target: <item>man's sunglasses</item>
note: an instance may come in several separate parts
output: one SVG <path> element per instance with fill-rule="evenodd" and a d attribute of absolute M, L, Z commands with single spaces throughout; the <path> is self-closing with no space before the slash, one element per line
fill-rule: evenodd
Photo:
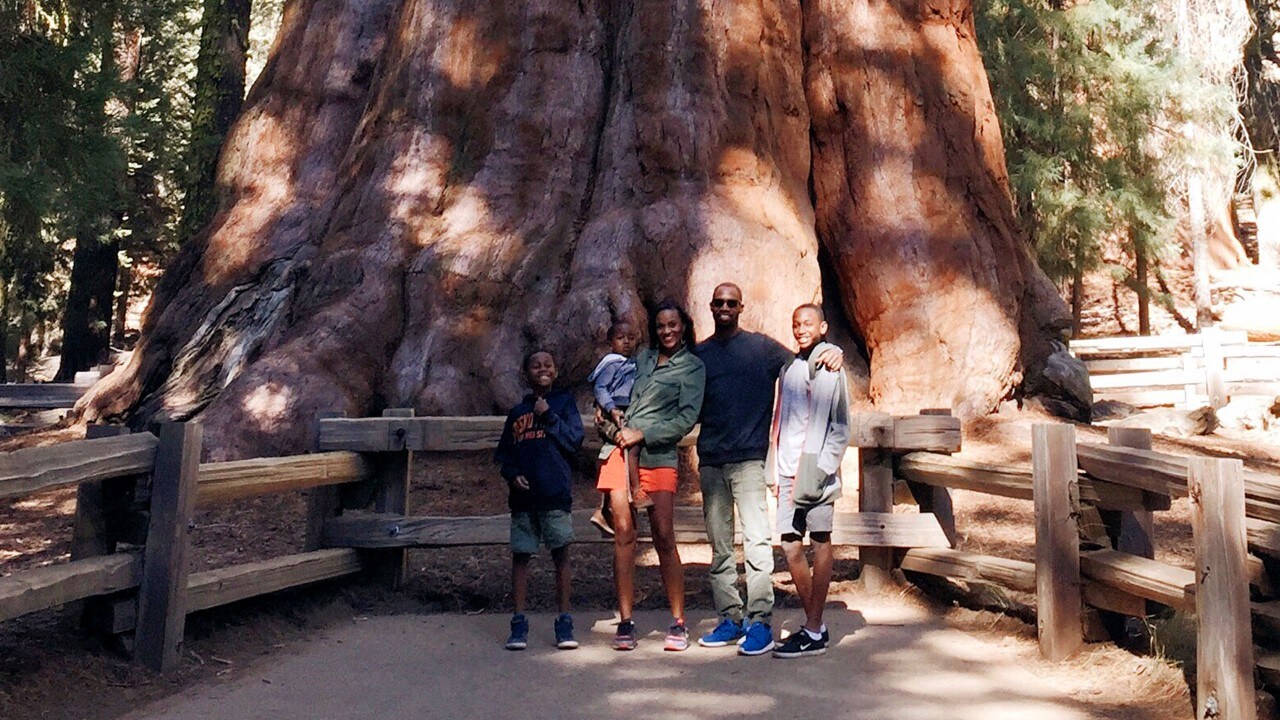
<path fill-rule="evenodd" d="M 742 303 L 736 299 L 730 299 L 716 298 L 711 301 L 711 307 L 717 308 L 726 307 L 730 309 L 737 309 Z"/>

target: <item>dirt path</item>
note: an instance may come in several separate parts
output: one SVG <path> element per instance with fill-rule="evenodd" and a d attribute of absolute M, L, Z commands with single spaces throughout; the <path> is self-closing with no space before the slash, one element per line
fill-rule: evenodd
<path fill-rule="evenodd" d="M 360 618 L 311 641 L 292 654 L 237 673 L 223 682 L 201 684 L 126 716 L 131 720 L 270 719 L 467 718 L 590 718 L 624 716 L 694 720 L 728 717 L 851 718 L 910 720 L 990 720 L 1034 718 L 1041 720 L 1146 717 L 1095 705 L 1069 693 L 1079 689 L 1055 676 L 1039 676 L 1017 647 L 953 629 L 915 607 L 886 605 L 830 611 L 829 622 L 834 646 L 825 657 L 795 661 L 737 657 L 731 649 L 692 648 L 681 655 L 661 651 L 661 630 L 667 619 L 656 611 L 636 615 L 643 635 L 639 650 L 623 654 L 608 649 L 614 618 L 598 611 L 578 614 L 580 650 L 559 652 L 550 645 L 551 614 L 534 614 L 531 649 L 517 654 L 501 649 L 507 621 L 506 615 L 401 615 Z"/>

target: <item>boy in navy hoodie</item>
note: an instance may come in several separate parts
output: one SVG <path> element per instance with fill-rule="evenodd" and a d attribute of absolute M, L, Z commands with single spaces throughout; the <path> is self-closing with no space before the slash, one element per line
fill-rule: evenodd
<path fill-rule="evenodd" d="M 509 412 L 496 453 L 502 476 L 508 484 L 511 519 L 512 578 L 514 609 L 507 649 L 520 651 L 528 646 L 528 622 L 524 612 L 527 593 L 529 560 L 542 544 L 550 550 L 555 566 L 558 616 L 555 622 L 555 638 L 558 649 L 578 648 L 569 611 L 571 584 L 569 547 L 574 538 L 571 514 L 571 460 L 581 447 L 584 432 L 579 412 L 570 392 L 552 390 L 557 374 L 554 358 L 544 349 L 526 355 L 522 369 L 531 392 Z"/>

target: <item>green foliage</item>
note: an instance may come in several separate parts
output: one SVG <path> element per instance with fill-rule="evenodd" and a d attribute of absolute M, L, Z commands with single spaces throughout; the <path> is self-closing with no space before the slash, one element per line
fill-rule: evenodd
<path fill-rule="evenodd" d="M 1175 173 L 1194 159 L 1230 160 L 1230 148 L 1190 141 L 1185 130 L 1202 119 L 1219 117 L 1230 108 L 1230 93 L 1201 81 L 1196 64 L 1176 51 L 1158 14 L 1159 4 L 1130 0 L 1092 0 L 1071 4 L 1050 0 L 980 0 L 977 4 L 977 31 L 1005 140 L 1010 179 L 1018 216 L 1034 245 L 1042 268 L 1057 281 L 1100 266 L 1104 238 L 1122 238 L 1133 253 L 1155 259 L 1172 237 L 1171 195 L 1176 192 Z"/>
<path fill-rule="evenodd" d="M 5 302 L 0 304 L 0 332 L 18 328 L 26 332 L 35 324 L 55 323 L 66 294 L 73 238 L 119 243 L 132 256 L 165 256 L 176 243 L 174 228 L 181 200 L 177 180 L 185 142 L 198 10 L 195 0 L 0 0 L 0 286 Z M 131 47 L 139 50 L 136 64 L 120 54 Z"/>

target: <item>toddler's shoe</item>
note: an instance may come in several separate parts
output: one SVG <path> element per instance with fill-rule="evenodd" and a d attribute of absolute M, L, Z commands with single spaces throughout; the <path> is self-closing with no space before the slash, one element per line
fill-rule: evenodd
<path fill-rule="evenodd" d="M 615 533 L 608 518 L 605 515 L 603 508 L 597 508 L 591 517 L 590 522 L 597 527 L 603 537 L 613 537 Z"/>

